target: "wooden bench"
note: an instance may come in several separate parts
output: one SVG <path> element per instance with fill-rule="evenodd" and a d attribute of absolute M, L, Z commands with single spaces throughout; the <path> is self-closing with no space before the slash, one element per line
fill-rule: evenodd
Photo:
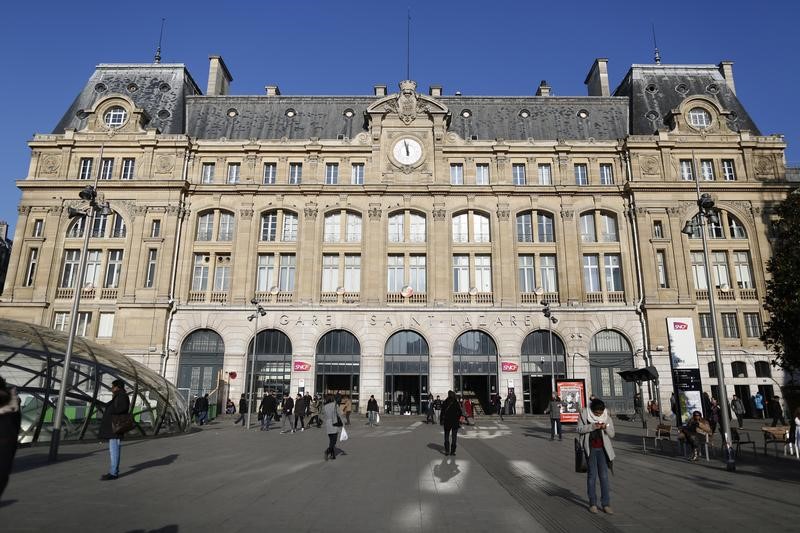
<path fill-rule="evenodd" d="M 740 448 L 743 446 L 752 446 L 753 451 L 754 455 L 754 459 L 757 459 L 756 442 L 752 440 L 749 433 L 745 431 L 741 431 L 736 428 L 731 428 L 732 436 L 732 443 L 735 447 L 736 456 L 738 457 L 740 453 Z"/>
<path fill-rule="evenodd" d="M 778 426 L 774 427 L 768 426 L 762 426 L 761 428 L 764 438 L 764 454 L 767 455 L 767 447 L 770 443 L 776 446 L 776 456 L 777 454 L 777 445 L 783 445 L 784 455 L 787 455 L 787 451 L 789 448 L 789 426 Z"/>
<path fill-rule="evenodd" d="M 663 441 L 665 440 L 671 443 L 673 442 L 673 433 L 677 437 L 678 435 L 677 428 L 668 424 L 659 423 L 655 429 L 649 427 L 647 438 L 653 438 L 653 445 L 654 449 L 663 449 Z"/>

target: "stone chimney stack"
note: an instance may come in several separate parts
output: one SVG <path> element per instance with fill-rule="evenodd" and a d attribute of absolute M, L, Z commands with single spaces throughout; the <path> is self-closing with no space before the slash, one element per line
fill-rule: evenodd
<path fill-rule="evenodd" d="M 443 89 L 441 85 L 432 85 L 430 86 L 429 87 L 429 96 L 436 97 L 441 97 Z"/>
<path fill-rule="evenodd" d="M 731 91 L 735 95 L 736 93 L 733 74 L 733 61 L 723 61 L 719 63 L 718 68 L 720 72 L 725 79 L 727 84 Z"/>
<path fill-rule="evenodd" d="M 220 96 L 228 94 L 230 84 L 233 80 L 231 75 L 221 56 L 209 56 L 209 69 L 208 84 L 206 94 L 208 96 Z"/>
<path fill-rule="evenodd" d="M 0 220 L 0 241 L 3 241 L 7 240 L 8 232 L 8 223 L 4 220 Z"/>
<path fill-rule="evenodd" d="M 266 85 L 265 87 L 266 95 L 269 96 L 279 96 L 281 93 L 279 87 L 276 85 Z"/>
<path fill-rule="evenodd" d="M 594 62 L 584 82 L 587 86 L 589 96 L 610 96 L 607 66 L 608 61 L 607 58 L 597 58 Z"/>
<path fill-rule="evenodd" d="M 543 96 L 547 97 L 551 96 L 551 92 L 552 88 L 547 84 L 546 80 L 542 80 L 539 85 L 535 94 L 537 96 Z"/>
<path fill-rule="evenodd" d="M 374 96 L 379 97 L 383 97 L 387 95 L 387 86 L 385 85 L 375 85 L 374 88 Z"/>

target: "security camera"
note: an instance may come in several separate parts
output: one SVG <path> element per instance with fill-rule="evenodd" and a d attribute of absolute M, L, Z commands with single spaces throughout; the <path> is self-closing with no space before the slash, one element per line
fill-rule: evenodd
<path fill-rule="evenodd" d="M 256 298 L 252 298 L 250 302 L 253 305 L 258 305 L 259 303 L 257 299 Z"/>

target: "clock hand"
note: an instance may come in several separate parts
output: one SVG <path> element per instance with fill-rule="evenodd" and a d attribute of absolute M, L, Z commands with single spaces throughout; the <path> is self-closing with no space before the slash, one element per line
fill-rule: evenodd
<path fill-rule="evenodd" d="M 404 143 L 406 151 L 406 155 L 409 156 L 410 156 L 409 148 L 408 145 L 407 141 L 404 141 Z"/>

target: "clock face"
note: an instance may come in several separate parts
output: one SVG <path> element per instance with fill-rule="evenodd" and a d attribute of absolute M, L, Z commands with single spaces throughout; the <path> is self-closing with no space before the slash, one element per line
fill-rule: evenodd
<path fill-rule="evenodd" d="M 395 143 L 392 153 L 395 160 L 401 164 L 406 165 L 412 165 L 418 162 L 422 157 L 422 146 L 418 141 L 412 138 L 402 138 Z"/>

